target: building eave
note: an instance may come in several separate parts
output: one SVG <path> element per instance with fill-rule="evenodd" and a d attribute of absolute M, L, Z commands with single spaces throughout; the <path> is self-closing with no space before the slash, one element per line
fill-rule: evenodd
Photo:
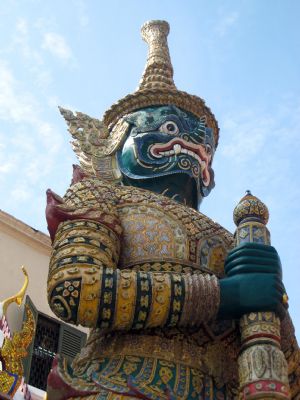
<path fill-rule="evenodd" d="M 2 210 L 0 210 L 0 229 L 10 235 L 17 238 L 23 242 L 31 245 L 45 254 L 50 255 L 51 249 L 51 242 L 50 237 L 41 231 L 37 230 Z"/>

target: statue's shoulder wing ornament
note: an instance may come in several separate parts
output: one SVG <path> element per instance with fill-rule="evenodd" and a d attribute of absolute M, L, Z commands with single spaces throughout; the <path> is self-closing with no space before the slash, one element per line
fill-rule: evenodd
<path fill-rule="evenodd" d="M 69 132 L 71 133 L 73 139 L 71 143 L 80 163 L 81 168 L 90 175 L 95 175 L 109 181 L 117 181 L 120 177 L 120 173 L 117 166 L 115 154 L 123 140 L 128 130 L 129 125 L 123 118 L 117 122 L 110 132 L 101 120 L 91 117 L 86 114 L 79 112 L 73 113 L 72 111 L 59 107 L 61 113 L 67 123 Z"/>

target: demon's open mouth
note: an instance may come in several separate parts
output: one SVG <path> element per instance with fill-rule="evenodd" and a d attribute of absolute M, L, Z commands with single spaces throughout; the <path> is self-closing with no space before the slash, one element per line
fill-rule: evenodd
<path fill-rule="evenodd" d="M 212 156 L 207 152 L 207 148 L 201 144 L 195 144 L 184 140 L 180 138 L 175 138 L 170 141 L 166 143 L 159 143 L 155 144 L 150 147 L 150 153 L 153 157 L 158 158 L 176 156 L 182 154 L 190 156 L 197 160 L 201 168 L 201 174 L 204 186 L 208 186 L 210 182 L 210 175 L 208 167 Z"/>

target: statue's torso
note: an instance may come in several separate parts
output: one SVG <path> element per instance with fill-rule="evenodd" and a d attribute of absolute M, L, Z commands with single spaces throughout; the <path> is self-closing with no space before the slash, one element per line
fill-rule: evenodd
<path fill-rule="evenodd" d="M 149 395 L 152 391 L 163 398 L 165 385 L 169 385 L 178 398 L 197 398 L 201 393 L 218 394 L 219 398 L 229 393 L 228 386 L 235 386 L 237 345 L 235 325 L 230 322 L 205 324 L 199 329 L 190 332 L 183 328 L 143 330 L 139 331 L 104 333 L 94 328 L 85 348 L 74 363 L 74 373 L 78 382 L 95 381 L 104 388 L 122 393 L 128 391 L 128 378 L 133 379 L 135 387 Z M 223 228 L 198 212 L 161 195 L 132 187 L 112 186 L 94 181 L 84 181 L 77 184 L 70 189 L 65 198 L 70 206 L 88 203 L 95 210 L 99 208 L 118 218 L 122 229 L 120 258 L 118 264 L 119 269 L 134 269 L 140 271 L 173 271 L 177 273 L 197 272 L 214 274 L 221 277 L 223 273 L 224 259 L 233 242 L 232 236 Z M 191 303 L 190 313 L 197 312 Z M 226 368 L 229 360 L 231 366 Z"/>
<path fill-rule="evenodd" d="M 68 191 L 65 198 L 69 206 L 75 208 L 85 207 L 85 211 L 92 209 L 101 213 L 101 219 L 105 214 L 108 222 L 110 217 L 118 220 L 121 226 L 122 235 L 121 244 L 121 253 L 118 266 L 120 269 L 137 268 L 148 270 L 170 270 L 178 272 L 199 271 L 212 273 L 221 278 L 224 274 L 224 260 L 228 251 L 233 245 L 233 237 L 228 231 L 201 213 L 164 196 L 138 188 L 108 184 L 96 179 L 88 179 L 73 185 Z M 168 261 L 172 265 L 167 265 Z"/>

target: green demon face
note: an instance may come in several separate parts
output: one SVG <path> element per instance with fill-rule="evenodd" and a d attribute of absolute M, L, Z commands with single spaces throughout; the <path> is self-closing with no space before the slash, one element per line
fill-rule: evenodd
<path fill-rule="evenodd" d="M 211 165 L 215 148 L 214 139 L 212 130 L 206 127 L 204 119 L 200 119 L 173 106 L 161 106 L 142 109 L 131 114 L 126 117 L 127 122 L 131 125 L 130 133 L 118 155 L 118 161 L 121 172 L 132 184 L 144 182 L 144 187 L 149 188 L 149 180 L 155 180 L 156 192 L 161 182 L 165 182 L 159 189 L 163 190 L 167 181 L 175 183 L 176 179 L 180 184 L 179 191 L 184 191 L 186 186 L 196 185 L 191 194 L 197 198 L 195 203 L 199 204 L 203 196 L 207 196 L 214 185 L 214 176 Z M 178 192 L 179 198 L 183 196 Z"/>

